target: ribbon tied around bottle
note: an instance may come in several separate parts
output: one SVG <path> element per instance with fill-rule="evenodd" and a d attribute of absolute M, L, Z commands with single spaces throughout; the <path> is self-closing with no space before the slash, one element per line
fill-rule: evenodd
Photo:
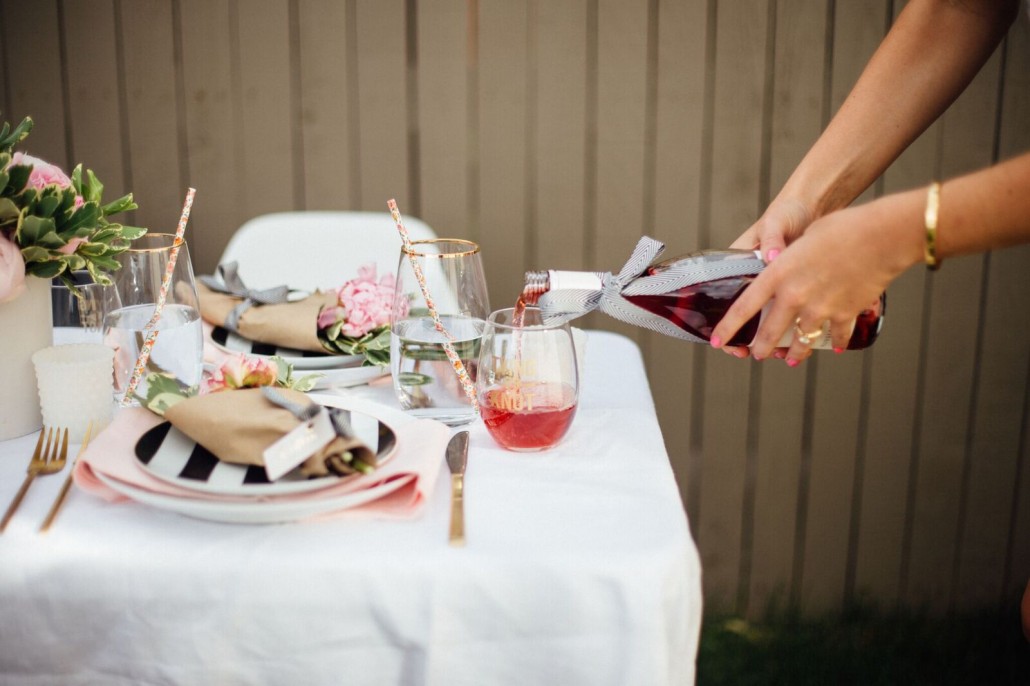
<path fill-rule="evenodd" d="M 757 274 L 765 267 L 764 262 L 757 256 L 728 260 L 685 260 L 669 267 L 654 275 L 645 275 L 649 266 L 666 249 L 663 243 L 645 235 L 639 240 L 630 257 L 617 275 L 607 272 L 595 273 L 600 279 L 601 289 L 565 289 L 551 290 L 541 295 L 538 302 L 544 320 L 548 323 L 573 319 L 597 309 L 618 320 L 686 341 L 702 343 L 706 341 L 677 327 L 664 318 L 630 302 L 624 296 L 665 294 L 699 283 L 725 278 Z"/>
<path fill-rule="evenodd" d="M 291 290 L 288 286 L 282 285 L 264 289 L 250 289 L 246 287 L 238 273 L 238 262 L 233 261 L 224 264 L 220 264 L 217 268 L 218 278 L 208 275 L 203 275 L 199 277 L 203 284 L 214 291 L 242 298 L 242 302 L 232 309 L 226 317 L 224 324 L 225 328 L 238 333 L 239 321 L 244 312 L 255 304 L 279 304 L 286 303 Z"/>

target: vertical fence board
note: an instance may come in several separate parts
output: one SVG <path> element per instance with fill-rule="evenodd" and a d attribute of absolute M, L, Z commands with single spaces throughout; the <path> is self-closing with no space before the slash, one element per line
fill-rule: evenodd
<path fill-rule="evenodd" d="M 174 232 L 186 189 L 183 184 L 186 161 L 181 158 L 179 140 L 180 126 L 176 88 L 174 33 L 172 7 L 165 0 L 142 0 L 120 3 L 125 79 L 128 158 L 131 164 L 131 190 L 140 208 L 136 213 L 135 222 L 156 232 Z M 192 247 L 192 227 L 186 235 Z"/>
<path fill-rule="evenodd" d="M 893 282 L 887 292 L 887 311 L 882 334 L 871 353 L 873 357 L 868 426 L 865 481 L 863 488 L 863 517 L 872 516 L 873 524 L 861 523 L 855 590 L 861 593 L 869 581 L 863 574 L 868 573 L 881 590 L 878 595 L 889 604 L 905 592 L 908 538 L 910 529 L 910 491 L 919 482 L 911 480 L 919 465 L 914 429 L 919 413 L 923 325 L 924 270 L 910 270 Z M 883 192 L 900 191 L 928 181 L 935 172 L 937 128 L 936 124 L 914 142 L 882 176 Z"/>
<path fill-rule="evenodd" d="M 772 605 L 782 605 L 789 600 L 790 582 L 794 574 L 794 552 L 804 419 L 803 402 L 807 367 L 791 369 L 780 361 L 770 360 L 761 366 L 760 410 L 754 469 L 754 500 L 751 511 L 753 533 L 749 551 L 750 575 L 742 581 L 749 585 L 748 603 L 740 609 L 758 618 Z M 815 0 L 781 1 L 777 3 L 773 105 L 770 126 L 768 199 L 774 198 L 806 151 L 817 138 L 824 124 L 823 79 L 828 66 L 824 61 L 826 22 L 825 3 Z"/>
<path fill-rule="evenodd" d="M 62 73 L 59 22 L 56 0 L 41 0 L 33 3 L 4 2 L 2 36 L 7 63 L 5 71 L 11 82 L 4 87 L 9 94 L 9 111 L 4 110 L 3 117 L 14 126 L 27 116 L 33 117 L 34 125 L 33 132 L 26 141 L 19 146 L 20 150 L 66 168 L 70 164 L 65 137 L 65 125 L 64 78 Z M 27 26 L 34 27 L 33 31 L 20 30 Z"/>
<path fill-rule="evenodd" d="M 246 213 L 243 203 L 245 189 L 238 179 L 241 175 L 240 135 L 232 71 L 233 29 L 230 25 L 230 8 L 228 0 L 181 0 L 182 44 L 187 138 L 189 150 L 189 182 L 198 191 L 191 217 L 192 232 L 191 255 L 198 273 L 211 273 L 230 234 L 238 227 Z"/>
<path fill-rule="evenodd" d="M 534 254 L 528 256 L 532 269 L 596 269 L 584 262 L 585 226 L 585 183 L 586 137 L 584 131 L 587 114 L 587 0 L 556 3 L 545 0 L 532 0 L 537 16 L 536 99 L 536 138 L 529 143 L 534 147 L 532 158 L 535 181 L 532 222 Z"/>
<path fill-rule="evenodd" d="M 699 244 L 700 196 L 704 126 L 705 66 L 707 43 L 707 8 L 704 3 L 686 3 L 664 0 L 658 4 L 657 89 L 654 166 L 654 225 L 644 227 L 644 231 L 665 243 L 668 256 L 683 254 L 704 247 Z M 657 334 L 647 333 L 645 339 L 649 377 L 670 458 L 685 502 L 690 491 L 687 481 L 692 479 L 690 453 L 690 426 L 694 412 L 692 387 L 696 356 L 702 353 L 698 346 Z"/>
<path fill-rule="evenodd" d="M 763 111 L 765 92 L 764 64 L 767 50 L 768 2 L 756 1 L 718 4 L 711 200 L 709 237 L 713 245 L 727 245 L 757 218 L 759 209 L 760 152 L 762 145 L 762 121 L 755 113 Z M 705 350 L 705 389 L 702 443 L 704 471 L 701 486 L 699 522 L 695 523 L 705 573 L 706 598 L 717 607 L 733 602 L 738 589 L 741 549 L 742 511 L 749 421 L 748 414 L 752 367 L 721 352 Z"/>
<path fill-rule="evenodd" d="M 396 198 L 403 214 L 418 215 L 409 182 L 409 135 L 407 113 L 409 106 L 406 87 L 405 0 L 380 0 L 376 2 L 358 2 L 357 8 L 358 97 L 359 101 L 361 180 L 360 209 L 385 212 L 387 199 Z"/>
<path fill-rule="evenodd" d="M 491 303 L 494 308 L 512 307 L 522 288 L 524 271 L 529 267 L 526 260 L 527 230 L 527 178 L 529 149 L 527 138 L 527 8 L 521 3 L 502 3 L 484 2 L 480 4 L 479 25 L 479 167 L 480 225 L 475 229 L 483 249 L 484 264 L 490 283 Z"/>
<path fill-rule="evenodd" d="M 112 200 L 128 192 L 128 181 L 123 163 L 124 133 L 121 128 L 113 0 L 91 0 L 83 2 L 65 2 L 63 14 L 66 38 L 69 109 L 72 137 L 70 166 L 80 163 L 93 170 L 105 185 L 105 200 Z"/>
<path fill-rule="evenodd" d="M 970 426 L 971 389 L 973 389 L 984 256 L 974 255 L 948 261 L 948 269 L 937 272 L 931 277 L 931 299 L 928 305 L 929 325 L 924 356 L 926 367 L 921 423 L 919 479 L 914 511 L 909 581 L 912 601 L 940 612 L 951 607 L 955 564 L 959 548 L 964 486 L 963 481 Z M 998 86 L 998 59 L 995 55 L 941 120 L 940 165 L 938 176 L 945 179 L 989 164 L 991 160 L 996 93 Z M 947 193 L 942 194 L 943 217 L 947 217 Z"/>
<path fill-rule="evenodd" d="M 360 205 L 360 188 L 356 177 L 360 177 L 360 162 L 351 144 L 358 122 L 352 120 L 356 105 L 348 78 L 355 66 L 350 57 L 351 41 L 355 33 L 348 21 L 347 4 L 336 0 L 300 0 L 298 7 L 300 64 L 301 119 L 304 169 L 304 189 L 303 206 L 310 210 L 348 209 Z"/>
<path fill-rule="evenodd" d="M 236 226 L 226 227 L 225 239 L 245 220 L 263 213 L 294 210 L 295 205 L 293 177 L 302 170 L 294 168 L 291 104 L 295 93 L 291 86 L 288 5 L 280 0 L 248 0 L 239 4 L 237 15 L 239 38 L 239 68 L 240 116 L 241 158 L 238 162 L 240 175 L 237 181 L 243 194 L 243 210 Z"/>
<path fill-rule="evenodd" d="M 475 95 L 468 92 L 469 48 L 467 30 L 466 0 L 442 0 L 431 5 L 419 4 L 417 14 L 418 44 L 419 172 L 422 217 L 442 236 L 478 239 L 476 219 L 469 216 L 469 139 L 474 139 L 478 122 L 469 120 L 469 99 Z"/>
<path fill-rule="evenodd" d="M 601 0 L 598 4 L 597 139 L 596 173 L 597 182 L 596 207 L 596 233 L 590 246 L 590 269 L 617 272 L 625 261 L 643 230 L 642 211 L 644 201 L 643 170 L 645 155 L 645 118 L 648 3 L 644 0 L 623 1 Z M 640 337 L 640 330 L 613 319 L 596 320 L 599 326 L 636 338 Z"/>

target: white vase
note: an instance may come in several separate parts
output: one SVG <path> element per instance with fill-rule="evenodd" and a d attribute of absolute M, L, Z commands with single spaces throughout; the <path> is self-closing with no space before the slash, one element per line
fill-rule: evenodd
<path fill-rule="evenodd" d="M 52 344 L 51 280 L 28 276 L 26 280 L 26 291 L 12 301 L 0 304 L 0 393 L 0 441 L 38 431 L 42 423 L 36 378 L 31 359 L 33 353 Z"/>

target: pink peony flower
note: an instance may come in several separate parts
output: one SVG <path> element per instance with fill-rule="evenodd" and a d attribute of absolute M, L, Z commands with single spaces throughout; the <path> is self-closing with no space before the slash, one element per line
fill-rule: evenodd
<path fill-rule="evenodd" d="M 215 373 L 205 381 L 203 391 L 206 393 L 263 386 L 275 385 L 278 377 L 278 366 L 272 361 L 240 355 L 231 358 L 224 362 Z"/>
<path fill-rule="evenodd" d="M 50 185 L 56 185 L 62 188 L 71 187 L 72 183 L 70 178 L 58 167 L 41 159 L 19 152 L 14 152 L 9 166 L 31 166 L 32 170 L 26 186 L 40 190 Z"/>
<path fill-rule="evenodd" d="M 346 311 L 346 321 L 340 330 L 345 336 L 360 337 L 377 328 L 390 323 L 391 309 L 395 280 L 393 275 L 387 275 L 376 281 L 376 265 L 370 264 L 359 268 L 358 277 L 347 282 L 338 290 L 338 302 Z"/>
<path fill-rule="evenodd" d="M 25 264 L 20 249 L 0 232 L 0 303 L 12 301 L 20 295 L 25 289 Z"/>
<path fill-rule="evenodd" d="M 19 165 L 32 167 L 26 186 L 39 190 L 51 185 L 55 185 L 62 189 L 72 187 L 72 182 L 62 169 L 39 158 L 19 152 L 15 152 L 8 167 Z M 76 195 L 73 209 L 79 209 L 85 202 L 81 195 Z"/>

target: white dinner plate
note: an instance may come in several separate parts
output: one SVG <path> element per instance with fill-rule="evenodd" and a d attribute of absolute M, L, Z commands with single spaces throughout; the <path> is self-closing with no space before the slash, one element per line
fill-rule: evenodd
<path fill-rule="evenodd" d="M 277 501 L 258 500 L 251 502 L 230 502 L 185 498 L 155 493 L 126 484 L 97 471 L 96 476 L 111 489 L 135 501 L 157 508 L 174 512 L 197 519 L 236 524 L 266 524 L 291 522 L 310 518 L 321 514 L 349 509 L 373 501 L 397 490 L 411 482 L 406 478 L 396 478 L 373 487 L 332 497 Z"/>
<path fill-rule="evenodd" d="M 364 355 L 335 355 L 327 353 L 290 349 L 252 341 L 220 326 L 216 326 L 212 328 L 211 341 L 216 348 L 231 354 L 244 354 L 266 359 L 277 356 L 292 364 L 295 370 L 313 370 L 346 368 L 361 365 Z"/>
<path fill-rule="evenodd" d="M 210 494 L 238 496 L 274 496 L 308 492 L 334 486 L 358 478 L 362 474 L 334 475 L 312 478 L 303 475 L 297 467 L 273 482 L 269 482 L 262 466 L 237 464 L 223 461 L 167 422 L 149 429 L 138 441 L 134 450 L 134 455 L 140 467 L 154 477 L 178 487 Z M 397 445 L 396 432 L 386 423 L 369 414 L 347 410 L 339 410 L 349 422 L 356 438 L 375 452 L 379 466 L 394 454 Z"/>

